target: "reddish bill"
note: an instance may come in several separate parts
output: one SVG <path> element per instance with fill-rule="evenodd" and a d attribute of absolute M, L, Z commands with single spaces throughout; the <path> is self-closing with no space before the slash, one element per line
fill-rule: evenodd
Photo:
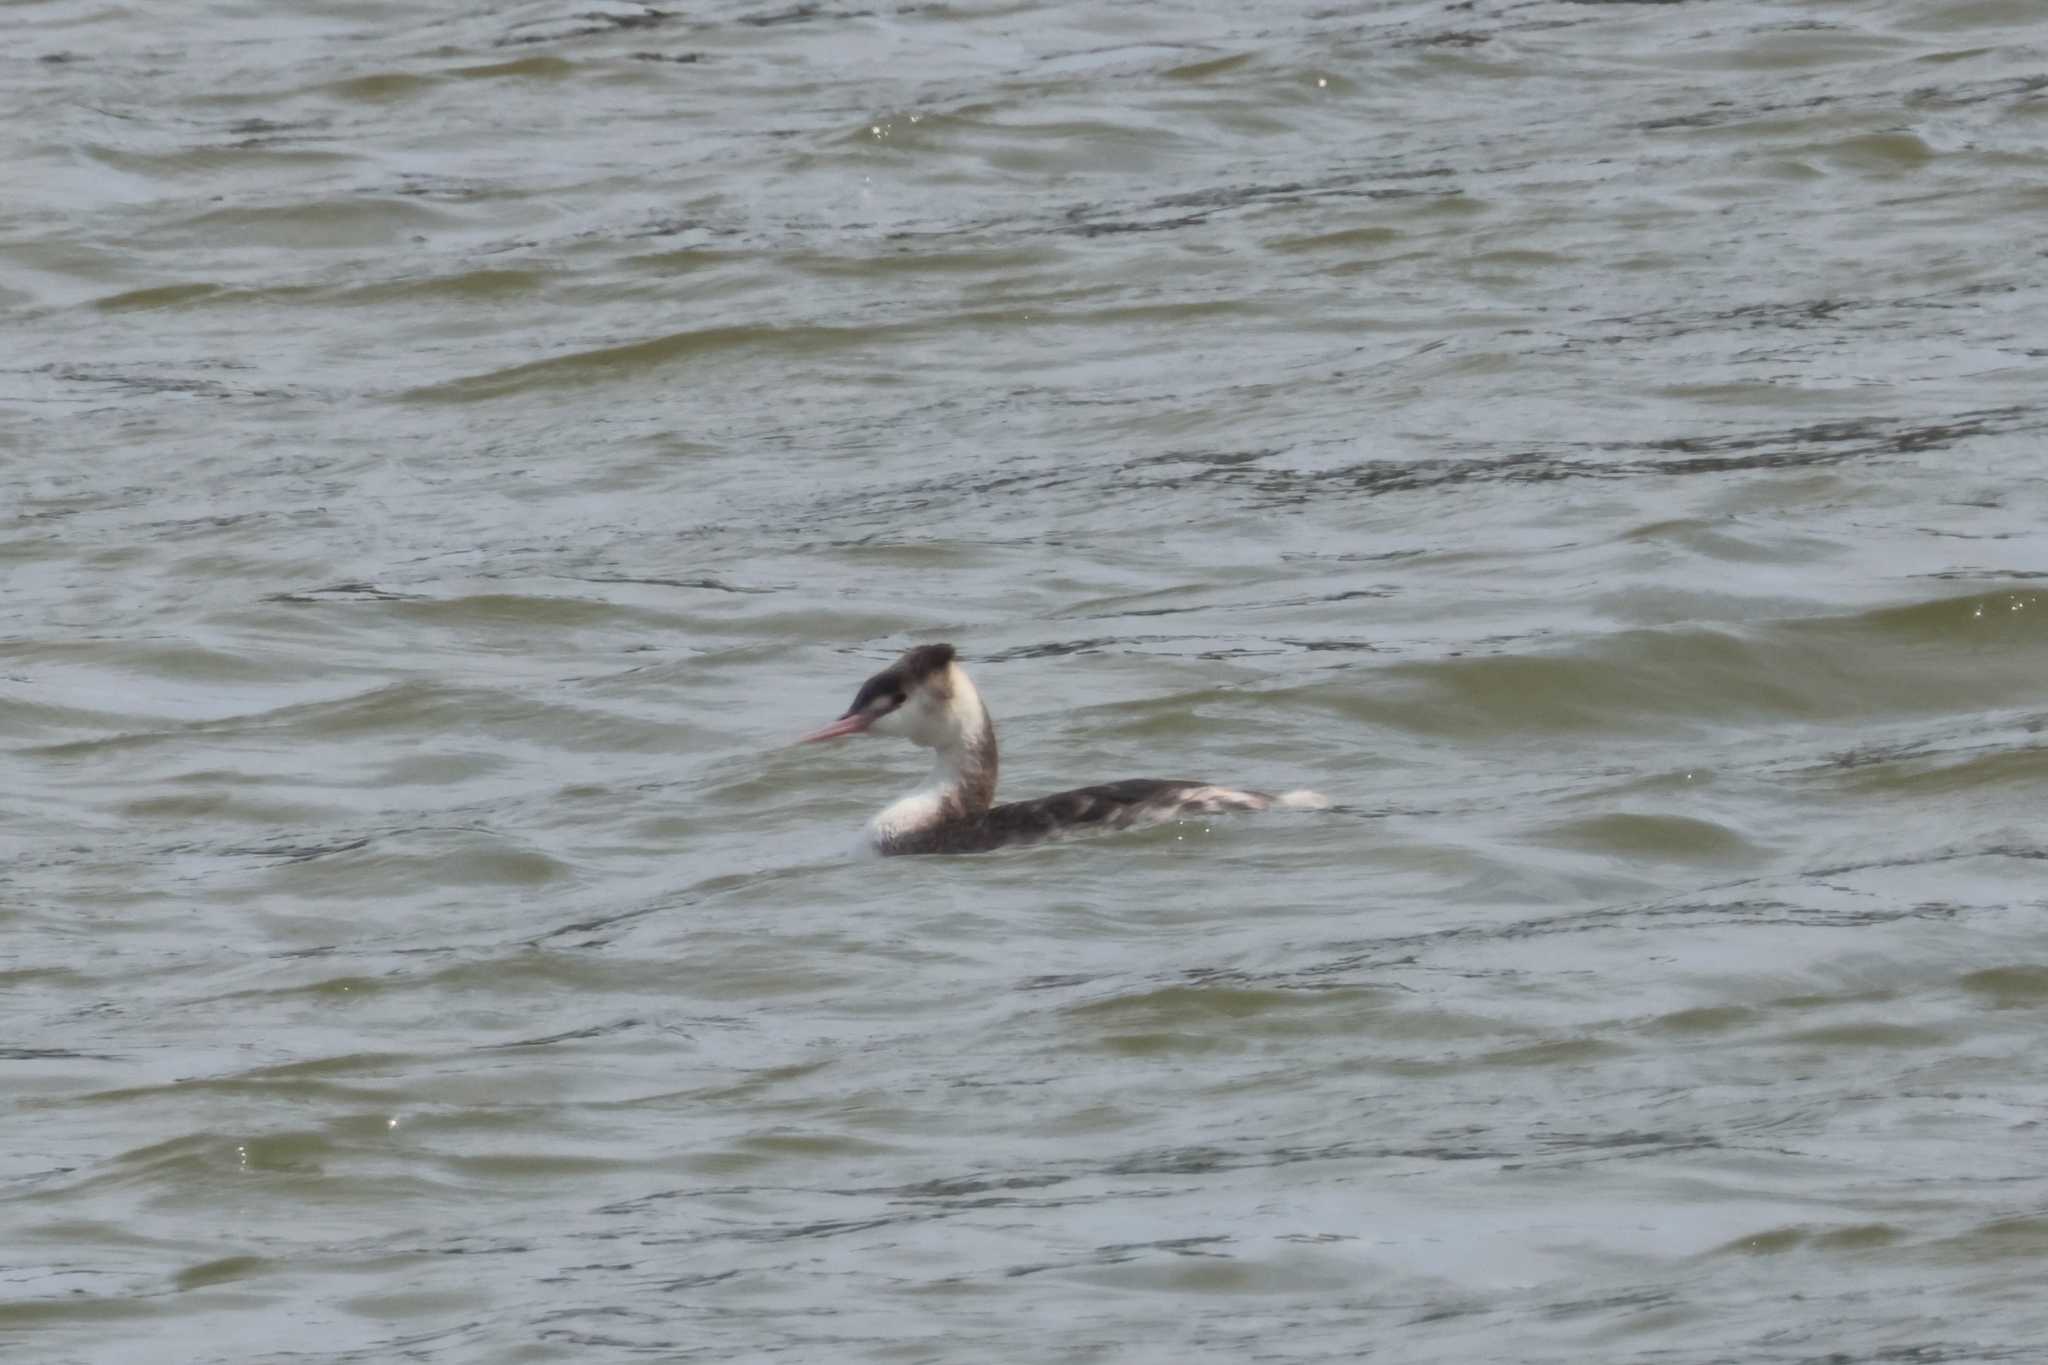
<path fill-rule="evenodd" d="M 813 732 L 803 736 L 793 742 L 798 744 L 828 740 L 859 733 L 866 730 L 872 722 L 873 716 L 863 712 L 845 716 Z"/>

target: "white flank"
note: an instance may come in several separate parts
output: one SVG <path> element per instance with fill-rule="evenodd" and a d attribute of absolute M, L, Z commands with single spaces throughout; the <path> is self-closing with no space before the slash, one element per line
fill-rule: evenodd
<path fill-rule="evenodd" d="M 931 785 L 908 794 L 889 805 L 870 821 L 870 836 L 879 844 L 893 838 L 905 836 L 935 825 L 943 818 L 946 787 L 936 781 Z"/>

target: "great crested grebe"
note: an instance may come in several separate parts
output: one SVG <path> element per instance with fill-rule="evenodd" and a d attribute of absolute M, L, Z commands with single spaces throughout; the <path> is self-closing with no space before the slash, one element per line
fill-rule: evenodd
<path fill-rule="evenodd" d="M 998 751 L 993 722 L 950 644 L 925 644 L 914 647 L 863 684 L 845 715 L 796 742 L 809 743 L 864 733 L 903 738 L 937 753 L 931 781 L 885 808 L 869 825 L 876 848 L 885 855 L 978 852 L 1081 833 L 1100 832 L 1225 811 L 1327 808 L 1328 800 L 1308 790 L 1277 795 L 1180 780 L 1134 779 L 1071 790 L 1032 800 L 993 805 L 998 775 Z"/>

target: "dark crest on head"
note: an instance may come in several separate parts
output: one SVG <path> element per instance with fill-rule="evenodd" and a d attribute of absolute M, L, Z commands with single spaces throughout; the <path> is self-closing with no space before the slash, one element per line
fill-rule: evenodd
<path fill-rule="evenodd" d="M 850 716 L 867 709 L 879 699 L 886 699 L 891 708 L 902 703 L 909 691 L 949 666 L 957 656 L 951 643 L 915 645 L 886 669 L 868 679 L 862 686 L 846 715 Z"/>

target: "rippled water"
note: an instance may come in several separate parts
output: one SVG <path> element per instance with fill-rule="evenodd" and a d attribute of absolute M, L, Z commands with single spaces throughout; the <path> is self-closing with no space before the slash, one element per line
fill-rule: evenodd
<path fill-rule="evenodd" d="M 0 1346 L 33 1361 L 1268 1360 L 1799 1362 L 2038 1360 L 2046 1339 L 2048 754 L 2048 330 L 2048 20 L 2033 0 L 1057 6 L 213 4 L 162 14 L 55 0 L 10 6 L 0 84 L 0 308 Z M 954 640 L 1002 724 L 1009 795 L 1140 774 L 1323 789 L 1336 811 L 1194 824 L 976 859 L 864 859 L 859 824 L 920 772 L 919 755 L 879 743 L 787 750 L 883 660 L 918 639 Z"/>

